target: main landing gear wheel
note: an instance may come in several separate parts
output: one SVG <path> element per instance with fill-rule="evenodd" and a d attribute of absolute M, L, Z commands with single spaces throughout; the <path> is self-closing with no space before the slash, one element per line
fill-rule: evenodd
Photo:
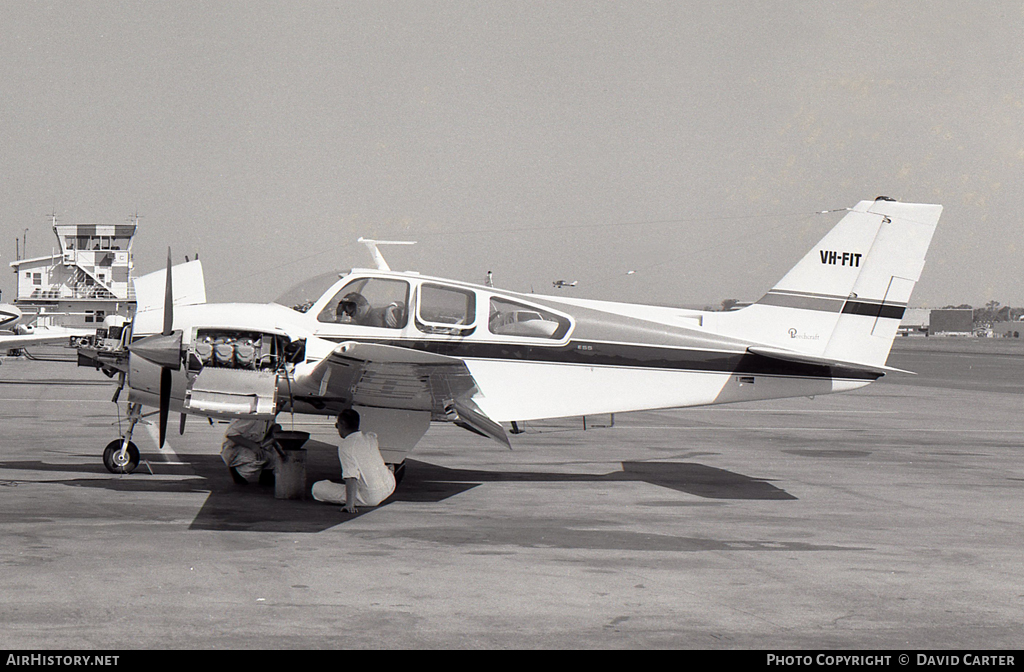
<path fill-rule="evenodd" d="M 109 443 L 104 450 L 103 457 L 103 461 L 104 465 L 109 472 L 117 474 L 130 474 L 137 468 L 140 462 L 140 453 L 137 447 L 133 442 L 129 441 L 127 445 L 127 449 L 123 454 L 121 450 L 123 443 L 123 439 L 118 439 Z"/>

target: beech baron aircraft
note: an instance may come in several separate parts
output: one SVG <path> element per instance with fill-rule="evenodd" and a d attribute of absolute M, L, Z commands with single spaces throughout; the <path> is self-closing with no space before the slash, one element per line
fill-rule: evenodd
<path fill-rule="evenodd" d="M 940 205 L 900 203 L 883 197 L 859 203 L 759 301 L 737 310 L 714 312 L 519 293 L 389 269 L 370 242 L 379 266 L 315 278 L 270 304 L 207 304 L 198 260 L 138 279 L 136 316 L 113 347 L 80 349 L 80 364 L 100 368 L 120 382 L 115 398 L 128 386 L 128 432 L 107 447 L 103 461 L 112 472 L 132 472 L 140 458 L 130 437 L 145 405 L 160 409 L 159 445 L 164 443 L 168 412 L 194 416 L 270 419 L 283 412 L 333 415 L 352 406 L 361 413 L 364 429 L 377 433 L 384 458 L 400 476 L 403 461 L 434 421 L 453 423 L 510 446 L 503 422 L 828 394 L 860 388 L 894 370 L 885 363 L 942 210 Z"/>

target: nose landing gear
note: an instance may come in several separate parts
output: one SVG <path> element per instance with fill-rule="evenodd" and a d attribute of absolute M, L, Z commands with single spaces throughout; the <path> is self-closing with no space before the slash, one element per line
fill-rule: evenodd
<path fill-rule="evenodd" d="M 109 472 L 117 474 L 130 474 L 137 468 L 140 462 L 140 453 L 137 447 L 131 440 L 134 428 L 141 418 L 141 404 L 131 403 L 128 408 L 129 418 L 128 428 L 123 438 L 112 441 L 105 448 L 103 454 L 103 462 L 105 467 Z"/>
<path fill-rule="evenodd" d="M 107 445 L 103 453 L 103 464 L 109 472 L 117 474 L 130 474 L 137 468 L 140 462 L 140 453 L 134 442 L 117 439 Z"/>

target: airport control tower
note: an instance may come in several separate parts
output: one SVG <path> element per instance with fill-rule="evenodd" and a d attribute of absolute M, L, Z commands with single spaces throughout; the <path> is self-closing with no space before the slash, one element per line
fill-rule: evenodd
<path fill-rule="evenodd" d="M 27 324 L 35 326 L 94 327 L 102 325 L 104 317 L 117 314 L 128 317 L 134 308 L 135 300 L 132 282 L 132 243 L 138 224 L 137 216 L 125 224 L 58 224 L 56 216 L 52 216 L 52 227 L 60 245 L 47 256 L 20 259 L 10 264 L 17 276 L 17 291 L 14 303 L 23 313 Z"/>

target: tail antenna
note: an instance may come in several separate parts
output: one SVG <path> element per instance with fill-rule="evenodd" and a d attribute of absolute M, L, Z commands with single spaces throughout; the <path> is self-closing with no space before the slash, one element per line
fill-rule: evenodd
<path fill-rule="evenodd" d="M 377 246 L 379 245 L 413 245 L 417 241 L 390 241 L 367 239 L 361 237 L 356 241 L 366 245 L 374 259 L 378 270 L 389 271 L 391 270 Z"/>

